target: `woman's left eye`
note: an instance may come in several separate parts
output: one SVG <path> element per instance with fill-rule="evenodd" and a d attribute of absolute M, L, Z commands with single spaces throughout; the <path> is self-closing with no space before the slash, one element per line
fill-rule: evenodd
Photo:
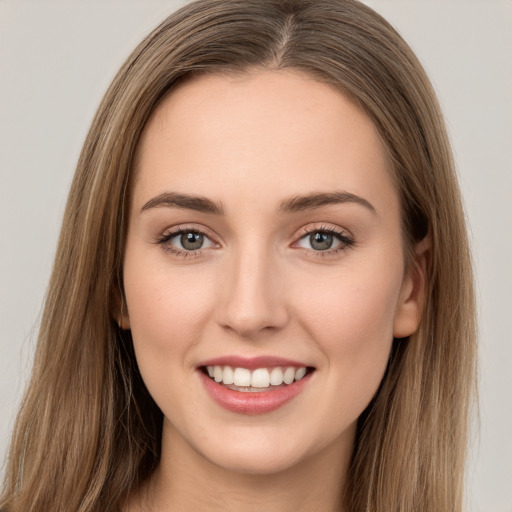
<path fill-rule="evenodd" d="M 353 244 L 353 240 L 343 233 L 329 229 L 320 229 L 309 232 L 300 238 L 296 244 L 299 247 L 317 252 L 335 252 Z"/>

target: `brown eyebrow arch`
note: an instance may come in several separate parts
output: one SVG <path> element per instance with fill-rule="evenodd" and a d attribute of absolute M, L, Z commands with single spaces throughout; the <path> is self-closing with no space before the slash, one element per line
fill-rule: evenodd
<path fill-rule="evenodd" d="M 373 213 L 377 213 L 372 204 L 365 199 L 349 192 L 330 192 L 328 193 L 314 193 L 303 196 L 293 196 L 283 201 L 277 210 L 281 213 L 294 213 L 319 208 L 323 206 L 335 204 L 352 203 L 360 204 L 368 209 Z M 179 193 L 169 192 L 165 192 L 151 199 L 142 207 L 141 212 L 154 208 L 165 207 L 174 207 L 202 212 L 217 215 L 224 215 L 224 211 L 221 205 L 205 197 Z"/>
<path fill-rule="evenodd" d="M 140 211 L 143 212 L 153 208 L 166 207 L 175 207 L 184 209 L 188 209 L 205 213 L 219 215 L 223 215 L 224 213 L 222 206 L 205 197 L 171 192 L 164 192 L 146 202 Z"/>
<path fill-rule="evenodd" d="M 360 204 L 375 214 L 376 211 L 373 205 L 368 201 L 361 197 L 351 193 L 342 191 L 344 192 L 315 193 L 302 196 L 294 196 L 282 202 L 279 208 L 279 213 L 292 213 L 319 208 L 323 206 L 335 204 L 352 203 Z"/>

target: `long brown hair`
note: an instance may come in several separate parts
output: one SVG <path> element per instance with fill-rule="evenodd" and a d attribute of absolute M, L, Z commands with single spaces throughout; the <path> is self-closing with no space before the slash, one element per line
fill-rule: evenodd
<path fill-rule="evenodd" d="M 414 243 L 429 235 L 430 245 L 424 315 L 418 332 L 407 339 L 395 341 L 385 377 L 376 396 L 361 417 L 345 492 L 348 511 L 461 511 L 468 414 L 475 378 L 475 321 L 472 274 L 463 210 L 449 143 L 435 94 L 418 60 L 396 31 L 374 11 L 354 0 L 199 0 L 180 9 L 149 34 L 122 66 L 101 103 L 83 147 L 70 192 L 42 320 L 32 376 L 16 422 L 0 506 L 11 512 L 119 510 L 129 491 L 149 477 L 159 461 L 162 415 L 145 388 L 135 362 L 130 333 L 120 331 L 115 320 L 122 297 L 122 266 L 132 159 L 142 128 L 159 102 L 177 83 L 201 73 L 243 73 L 255 68 L 301 70 L 351 96 L 374 122 L 386 146 L 401 199 L 405 254 L 410 256 Z"/>

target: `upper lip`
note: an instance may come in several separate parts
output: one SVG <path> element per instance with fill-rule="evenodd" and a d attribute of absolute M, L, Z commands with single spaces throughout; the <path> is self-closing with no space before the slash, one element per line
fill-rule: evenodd
<path fill-rule="evenodd" d="M 248 358 L 240 356 L 231 355 L 214 358 L 201 362 L 197 367 L 214 366 L 229 366 L 235 368 L 239 367 L 251 370 L 259 368 L 288 367 L 309 367 L 312 366 L 295 360 L 274 356 L 260 356 Z"/>

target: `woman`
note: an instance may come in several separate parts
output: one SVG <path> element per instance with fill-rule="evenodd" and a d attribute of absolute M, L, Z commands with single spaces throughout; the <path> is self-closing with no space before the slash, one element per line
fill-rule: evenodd
<path fill-rule="evenodd" d="M 474 377 L 475 337 L 471 268 L 460 198 L 442 118 L 430 84 L 414 55 L 392 28 L 370 9 L 354 1 L 216 1 L 193 2 L 167 19 L 140 44 L 118 74 L 102 102 L 85 143 L 70 194 L 40 334 L 32 379 L 16 424 L 1 506 L 7 510 L 258 510 L 264 506 L 272 510 L 461 510 L 468 406 Z"/>

